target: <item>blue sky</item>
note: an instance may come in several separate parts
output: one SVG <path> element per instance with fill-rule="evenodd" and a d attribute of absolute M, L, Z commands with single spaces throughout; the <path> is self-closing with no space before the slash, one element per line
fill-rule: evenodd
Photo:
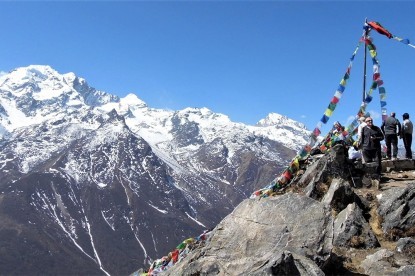
<path fill-rule="evenodd" d="M 154 2 L 136 1 L 38 1 L 16 2 L 0 2 L 0 17 L 2 21 L 2 40 L 0 44 L 0 71 L 9 71 L 15 68 L 32 64 L 49 65 L 61 73 L 73 72 L 86 79 L 91 86 L 122 97 L 129 93 L 135 93 L 151 107 L 176 110 L 188 107 L 206 107 L 216 112 L 228 115 L 232 121 L 254 124 L 272 111 L 305 123 L 310 130 L 314 128 L 326 109 L 349 63 L 350 58 L 358 43 L 365 18 L 379 22 L 395 35 L 415 42 L 415 3 L 411 1 L 240 1 L 158 1 Z M 372 32 L 381 66 L 380 71 L 387 93 L 387 109 L 400 115 L 405 112 L 415 116 L 414 103 L 415 49 Z M 353 64 L 351 77 L 341 100 L 328 125 L 337 120 L 344 123 L 357 112 L 362 96 L 363 47 L 361 47 Z M 374 99 L 368 108 L 375 116 L 380 113 L 379 97 L 376 90 Z M 368 59 L 368 86 L 370 82 L 372 60 Z M 374 123 L 380 124 L 380 116 Z"/>

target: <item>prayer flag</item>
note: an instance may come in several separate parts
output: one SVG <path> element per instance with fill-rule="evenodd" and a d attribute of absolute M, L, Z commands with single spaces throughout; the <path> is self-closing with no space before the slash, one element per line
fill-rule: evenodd
<path fill-rule="evenodd" d="M 372 21 L 367 23 L 370 27 L 374 29 L 379 33 L 384 35 L 388 37 L 389 39 L 393 37 L 393 35 L 378 22 Z"/>

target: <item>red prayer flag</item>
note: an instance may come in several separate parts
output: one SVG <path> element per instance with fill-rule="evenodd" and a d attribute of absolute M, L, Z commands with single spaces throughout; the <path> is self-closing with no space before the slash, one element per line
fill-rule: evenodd
<path fill-rule="evenodd" d="M 393 37 L 393 35 L 381 25 L 381 24 L 377 22 L 371 21 L 372 22 L 368 22 L 368 25 L 374 29 L 379 33 L 384 35 L 388 37 L 389 39 Z"/>

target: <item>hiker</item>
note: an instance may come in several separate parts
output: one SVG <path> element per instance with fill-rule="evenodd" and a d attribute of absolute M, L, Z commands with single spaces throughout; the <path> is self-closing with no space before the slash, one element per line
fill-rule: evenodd
<path fill-rule="evenodd" d="M 366 125 L 365 121 L 366 117 L 362 117 L 364 116 L 360 117 L 358 121 L 360 123 L 358 127 L 357 134 L 356 145 L 358 149 L 361 154 L 361 159 L 363 165 L 365 162 L 362 152 L 362 147 L 360 138 L 362 134 L 362 131 L 363 129 Z"/>
<path fill-rule="evenodd" d="M 370 116 L 365 119 L 366 126 L 362 129 L 362 133 L 359 141 L 362 146 L 362 151 L 363 157 L 366 163 L 372 162 L 376 162 L 378 163 L 376 171 L 380 176 L 381 172 L 381 146 L 380 141 L 384 140 L 384 136 L 380 128 L 374 125 L 373 124 L 373 120 Z"/>
<path fill-rule="evenodd" d="M 361 137 L 362 129 L 366 126 L 365 119 L 367 118 L 363 117 L 360 117 L 359 119 L 359 123 L 360 123 L 358 127 L 357 136 L 357 141 L 361 140 L 360 139 L 360 135 Z"/>
<path fill-rule="evenodd" d="M 358 145 L 358 141 L 354 142 L 352 146 L 349 147 L 348 152 L 348 158 L 353 161 L 357 160 L 362 158 L 362 154 L 360 150 L 359 152 Z"/>
<path fill-rule="evenodd" d="M 337 144 L 343 142 L 345 138 L 343 134 L 345 129 L 337 120 L 333 125 L 331 139 L 331 147 L 332 147 Z"/>
<path fill-rule="evenodd" d="M 404 145 L 406 151 L 405 156 L 408 159 L 412 159 L 412 152 L 411 148 L 412 140 L 413 126 L 412 122 L 409 119 L 409 114 L 407 113 L 405 113 L 401 116 L 403 117 L 402 130 L 400 138 L 403 139 Z"/>
<path fill-rule="evenodd" d="M 401 125 L 398 119 L 395 118 L 395 112 L 391 112 L 391 113 L 390 117 L 386 118 L 381 127 L 382 130 L 385 136 L 385 140 L 387 149 L 387 154 L 386 158 L 389 159 L 395 160 L 397 159 L 398 149 L 398 136 L 400 136 L 401 132 Z M 392 157 L 391 155 L 392 152 Z"/>
<path fill-rule="evenodd" d="M 336 121 L 333 123 L 333 127 L 332 129 L 334 134 L 341 133 L 342 131 L 342 124 L 341 126 L 340 122 Z"/>

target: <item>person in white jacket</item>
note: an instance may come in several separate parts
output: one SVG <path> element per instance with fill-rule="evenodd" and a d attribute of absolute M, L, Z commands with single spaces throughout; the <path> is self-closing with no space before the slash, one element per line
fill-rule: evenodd
<path fill-rule="evenodd" d="M 360 117 L 359 120 L 360 123 L 358 127 L 357 136 L 357 140 L 358 142 L 361 136 L 362 130 L 366 125 L 367 125 L 365 121 L 366 118 L 364 117 Z"/>
<path fill-rule="evenodd" d="M 360 124 L 359 124 L 357 133 L 357 137 L 359 152 L 361 153 L 362 157 L 362 162 L 364 165 L 365 161 L 362 153 L 361 144 L 359 144 L 360 139 L 362 134 L 362 129 L 367 125 L 365 121 L 366 118 L 364 117 L 360 117 L 359 120 Z"/>

